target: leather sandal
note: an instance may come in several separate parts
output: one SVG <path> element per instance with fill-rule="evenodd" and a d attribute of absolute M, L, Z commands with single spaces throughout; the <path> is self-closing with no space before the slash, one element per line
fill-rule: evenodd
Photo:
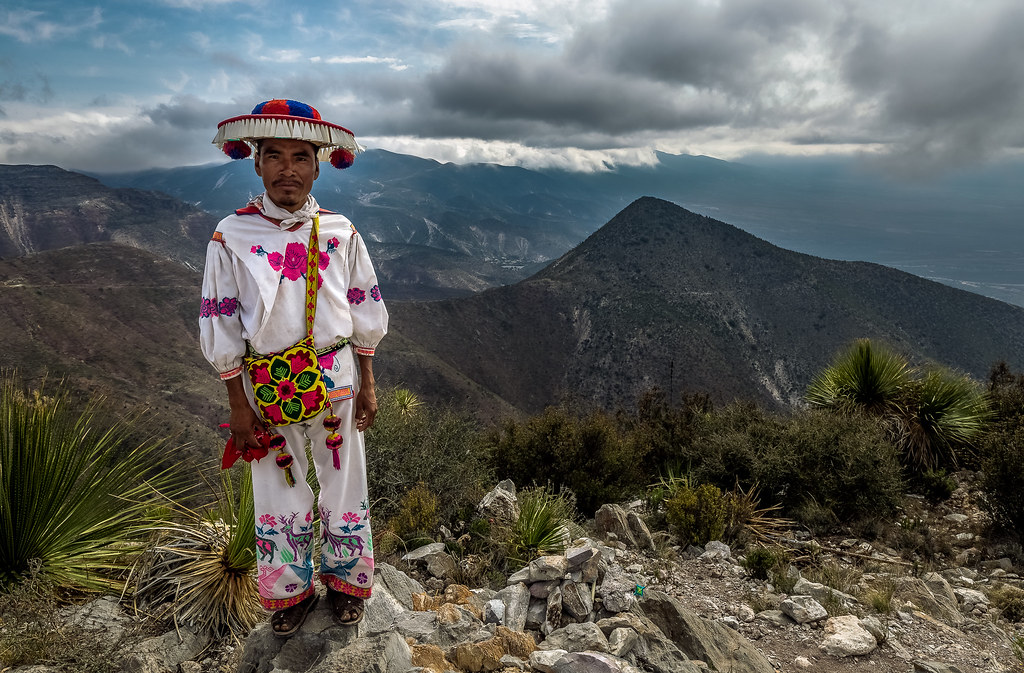
<path fill-rule="evenodd" d="M 348 626 L 357 624 L 362 620 L 364 613 L 364 599 L 328 588 L 327 593 L 327 599 L 335 620 L 341 625 Z"/>
<path fill-rule="evenodd" d="M 318 601 L 318 595 L 315 593 L 300 602 L 287 608 L 274 612 L 270 620 L 271 627 L 275 637 L 286 638 L 292 635 L 300 629 L 306 618 Z"/>

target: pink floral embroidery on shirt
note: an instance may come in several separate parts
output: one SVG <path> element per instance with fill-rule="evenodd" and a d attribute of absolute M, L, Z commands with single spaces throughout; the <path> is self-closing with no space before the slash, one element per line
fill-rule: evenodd
<path fill-rule="evenodd" d="M 252 246 L 250 252 L 267 259 L 268 264 L 276 271 L 281 271 L 281 282 L 285 279 L 293 281 L 305 279 L 309 257 L 305 243 L 293 242 L 288 244 L 283 255 L 279 252 L 269 252 L 260 245 Z M 327 251 L 319 253 L 317 263 L 320 270 L 326 270 L 330 263 L 330 255 L 336 251 L 338 241 L 335 237 L 328 241 Z M 318 277 L 318 287 L 322 286 L 323 278 Z"/>

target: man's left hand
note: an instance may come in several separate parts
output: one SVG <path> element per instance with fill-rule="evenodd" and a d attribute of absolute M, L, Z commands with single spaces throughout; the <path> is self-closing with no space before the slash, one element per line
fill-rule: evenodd
<path fill-rule="evenodd" d="M 359 432 L 363 432 L 373 426 L 374 421 L 377 411 L 377 404 L 374 386 L 365 384 L 361 386 L 355 399 L 354 412 L 354 416 L 356 424 L 356 428 Z"/>

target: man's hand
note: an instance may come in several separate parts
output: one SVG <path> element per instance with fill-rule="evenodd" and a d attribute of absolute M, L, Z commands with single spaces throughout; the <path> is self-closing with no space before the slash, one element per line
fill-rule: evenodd
<path fill-rule="evenodd" d="M 266 429 L 264 424 L 250 404 L 245 394 L 243 381 L 240 375 L 233 378 L 225 380 L 230 406 L 230 421 L 229 426 L 231 435 L 236 447 L 248 446 L 256 449 L 261 446 L 255 435 L 256 430 L 265 431 Z"/>
<path fill-rule="evenodd" d="M 355 399 L 354 416 L 357 431 L 362 432 L 372 427 L 377 411 L 377 404 L 375 392 L 375 381 L 372 366 L 372 356 L 358 355 L 360 370 L 360 387 Z"/>

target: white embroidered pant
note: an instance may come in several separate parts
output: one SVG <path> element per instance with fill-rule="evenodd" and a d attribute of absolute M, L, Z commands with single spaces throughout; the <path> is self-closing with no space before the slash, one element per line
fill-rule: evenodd
<path fill-rule="evenodd" d="M 258 586 L 265 609 L 276 611 L 298 603 L 313 592 L 314 532 L 314 494 L 306 479 L 309 468 L 305 447 L 308 438 L 320 491 L 318 509 L 320 517 L 320 578 L 329 588 L 364 598 L 370 597 L 373 578 L 373 559 L 363 435 L 355 429 L 353 388 L 348 387 L 348 398 L 333 401 L 330 409 L 307 422 L 274 428 L 287 441 L 284 451 L 294 457 L 290 468 L 295 486 L 289 486 L 285 472 L 274 461 L 279 452 L 273 451 L 260 461 L 251 462 L 257 538 Z M 333 451 L 325 445 L 329 432 L 322 422 L 333 412 L 342 424 L 337 431 L 344 439 L 337 452 L 338 468 Z M 342 348 L 335 356 L 347 366 L 352 358 L 350 348 Z"/>

